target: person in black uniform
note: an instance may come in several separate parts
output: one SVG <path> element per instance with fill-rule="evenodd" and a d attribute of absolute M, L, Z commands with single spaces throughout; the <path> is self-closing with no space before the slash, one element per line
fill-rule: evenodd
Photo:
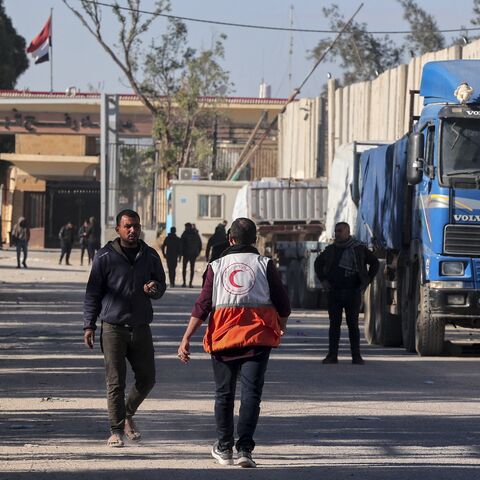
<path fill-rule="evenodd" d="M 379 266 L 378 258 L 362 243 L 351 236 L 349 223 L 340 222 L 335 225 L 335 241 L 324 250 L 317 258 L 314 265 L 317 276 L 322 284 L 328 291 L 328 310 L 330 322 L 329 333 L 329 351 L 322 363 L 329 364 L 338 363 L 338 352 L 343 309 L 344 310 L 349 333 L 352 360 L 354 364 L 365 364 L 360 353 L 360 335 L 358 323 L 362 294 L 377 273 Z"/>
<path fill-rule="evenodd" d="M 59 236 L 61 249 L 61 255 L 59 259 L 59 264 L 61 264 L 64 257 L 66 265 L 70 265 L 70 258 L 71 252 L 75 238 L 75 230 L 72 222 L 68 222 L 63 226 L 62 226 L 59 232 Z"/>
<path fill-rule="evenodd" d="M 198 232 L 191 223 L 187 222 L 185 225 L 185 229 L 181 237 L 181 248 L 183 260 L 182 265 L 182 274 L 183 282 L 182 287 L 186 287 L 186 275 L 187 265 L 190 265 L 190 276 L 189 287 L 193 287 L 193 282 L 196 260 L 200 253 L 202 248 L 202 243 Z"/>
<path fill-rule="evenodd" d="M 170 287 L 174 287 L 175 283 L 176 269 L 179 257 L 181 257 L 181 242 L 180 238 L 176 234 L 176 228 L 171 226 L 170 232 L 165 239 L 162 245 L 161 250 L 164 257 L 166 258 L 170 283 Z"/>

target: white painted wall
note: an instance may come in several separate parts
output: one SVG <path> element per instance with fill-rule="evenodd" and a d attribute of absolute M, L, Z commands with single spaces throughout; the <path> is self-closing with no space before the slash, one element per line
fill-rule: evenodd
<path fill-rule="evenodd" d="M 206 180 L 192 181 L 185 181 L 175 180 L 171 182 L 172 192 L 172 226 L 177 227 L 177 234 L 180 236 L 184 229 L 184 224 L 188 222 L 195 224 L 201 236 L 202 240 L 203 248 L 205 248 L 208 237 L 213 234 L 216 226 L 226 219 L 229 225 L 232 221 L 232 214 L 237 192 L 249 182 L 235 181 L 210 181 Z M 199 196 L 203 194 L 208 195 L 221 195 L 223 202 L 223 213 L 222 217 L 216 218 L 205 218 L 199 217 Z"/>

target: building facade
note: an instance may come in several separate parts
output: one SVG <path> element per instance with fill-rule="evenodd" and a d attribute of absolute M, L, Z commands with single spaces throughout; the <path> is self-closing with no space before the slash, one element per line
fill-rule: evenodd
<path fill-rule="evenodd" d="M 0 91 L 0 187 L 1 241 L 8 244 L 11 231 L 19 216 L 27 217 L 32 232 L 31 245 L 38 247 L 57 247 L 59 228 L 69 220 L 78 226 L 89 216 L 100 217 L 100 118 L 101 94 L 83 94 L 71 89 L 66 93 L 52 93 L 12 91 Z M 142 178 L 147 173 L 134 168 L 150 157 L 155 149 L 152 139 L 152 116 L 135 95 L 119 95 L 119 110 L 117 123 L 118 145 L 112 146 L 121 150 L 120 176 L 123 182 L 119 187 L 119 206 L 140 210 L 143 224 L 153 229 L 166 224 L 166 209 L 154 209 L 155 197 L 165 199 L 165 192 L 155 191 L 168 185 Z M 201 167 L 203 178 L 223 179 L 237 162 L 259 119 L 263 114 L 263 122 L 259 134 L 280 111 L 285 103 L 283 99 L 229 97 L 215 103 L 216 113 L 211 129 L 212 153 Z M 251 179 L 277 175 L 277 131 L 273 130 L 269 135 L 240 178 Z"/>

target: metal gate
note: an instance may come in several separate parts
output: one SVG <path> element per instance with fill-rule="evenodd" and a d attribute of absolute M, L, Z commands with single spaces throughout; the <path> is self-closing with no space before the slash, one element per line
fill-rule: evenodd
<path fill-rule="evenodd" d="M 84 220 L 92 216 L 98 220 L 100 217 L 100 183 L 95 181 L 85 182 L 80 181 L 62 182 L 47 181 L 46 190 L 45 242 L 45 247 L 50 248 L 56 248 L 60 246 L 58 235 L 60 228 L 70 220 L 77 230 L 82 225 Z"/>

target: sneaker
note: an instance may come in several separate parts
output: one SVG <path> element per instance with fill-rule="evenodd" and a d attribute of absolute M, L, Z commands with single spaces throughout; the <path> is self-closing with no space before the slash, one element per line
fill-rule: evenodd
<path fill-rule="evenodd" d="M 218 461 L 221 465 L 233 465 L 233 451 L 231 448 L 224 450 L 220 450 L 219 445 L 219 441 L 215 442 L 212 448 L 211 453 L 212 457 Z"/>
<path fill-rule="evenodd" d="M 352 357 L 352 364 L 356 364 L 361 365 L 365 364 L 365 360 L 359 355 L 357 356 Z"/>
<path fill-rule="evenodd" d="M 330 354 L 326 356 L 322 361 L 323 364 L 336 364 L 338 363 L 338 359 L 336 355 L 330 355 Z"/>
<path fill-rule="evenodd" d="M 236 464 L 244 468 L 255 468 L 257 465 L 255 461 L 253 460 L 252 455 L 250 451 L 244 451 L 240 450 L 238 453 Z"/>

